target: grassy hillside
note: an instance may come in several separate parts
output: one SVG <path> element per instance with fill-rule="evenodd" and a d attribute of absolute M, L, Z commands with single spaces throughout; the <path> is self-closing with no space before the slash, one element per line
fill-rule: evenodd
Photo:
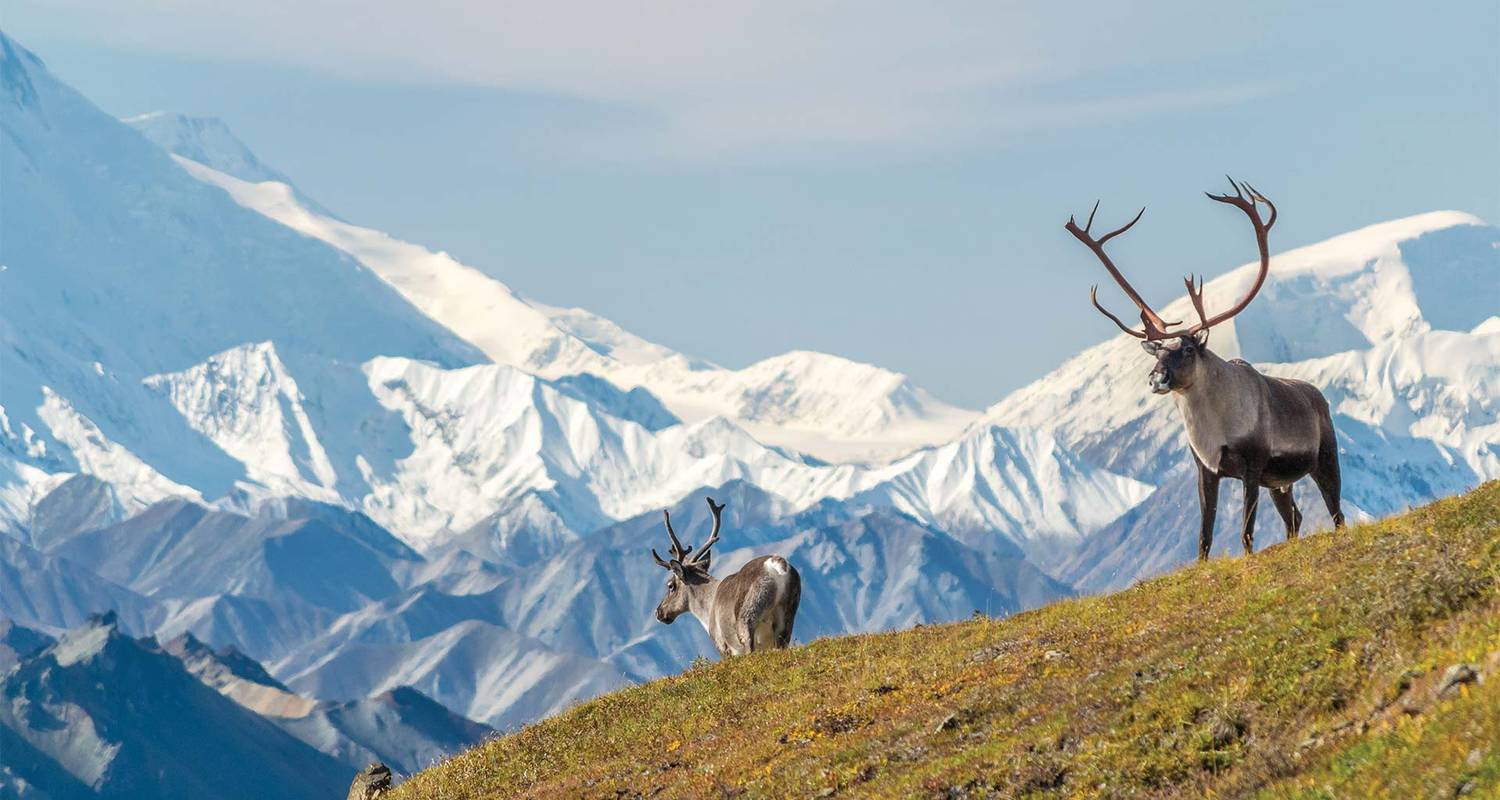
<path fill-rule="evenodd" d="M 600 698 L 418 774 L 396 791 L 394 798 L 561 797 L 1188 797 L 1367 798 L 1500 797 L 1500 481 L 1393 519 L 1271 548 L 1250 558 L 1219 559 L 1109 596 L 1065 602 L 1003 620 L 982 619 L 893 633 L 821 640 L 789 650 L 734 659 Z M 1459 664 L 1475 665 L 1481 678 L 1438 691 Z"/>

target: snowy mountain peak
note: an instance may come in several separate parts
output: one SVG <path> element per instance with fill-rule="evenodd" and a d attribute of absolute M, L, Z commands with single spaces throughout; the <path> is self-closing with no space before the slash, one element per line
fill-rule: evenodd
<path fill-rule="evenodd" d="M 274 344 L 268 341 L 240 346 L 220 353 L 184 371 L 148 376 L 143 384 L 163 394 L 190 426 L 247 467 L 247 477 L 274 496 L 287 495 L 304 496 L 335 503 L 340 499 L 334 490 L 338 475 L 317 436 L 304 405 L 301 390 L 278 355 Z"/>
<path fill-rule="evenodd" d="M 1228 335 L 1215 331 L 1221 351 L 1256 361 L 1288 362 L 1329 355 L 1436 328 L 1469 331 L 1492 312 L 1494 296 L 1478 290 L 1497 285 L 1493 259 L 1484 259 L 1484 242 L 1496 242 L 1496 231 L 1474 216 L 1457 212 L 1433 212 L 1372 225 L 1325 241 L 1273 255 L 1268 281 L 1255 302 L 1224 328 Z M 1209 282 L 1204 295 L 1208 308 L 1226 307 L 1249 286 L 1259 266 L 1251 262 Z M 1172 319 L 1190 319 L 1193 312 L 1185 296 L 1171 303 L 1162 313 Z"/>
<path fill-rule="evenodd" d="M 426 315 L 483 351 L 490 359 L 551 380 L 588 373 L 625 390 L 644 387 L 658 397 L 672 415 L 687 422 L 720 415 L 734 420 L 762 441 L 832 461 L 885 460 L 957 435 L 976 414 L 947 404 L 913 385 L 900 374 L 821 353 L 797 352 L 776 356 L 739 371 L 721 368 L 635 336 L 609 320 L 580 309 L 554 307 L 523 298 L 499 280 L 446 254 L 338 220 L 314 208 L 283 182 L 246 180 L 179 154 L 178 161 L 189 174 L 224 191 L 239 204 L 349 254 L 409 300 Z"/>
<path fill-rule="evenodd" d="M 851 433 L 883 423 L 919 420 L 933 416 L 955 416 L 965 414 L 963 410 L 943 403 L 913 384 L 907 376 L 877 366 L 815 351 L 793 351 L 759 361 L 738 372 L 748 388 L 744 395 L 743 417 L 758 422 L 791 422 Z"/>
<path fill-rule="evenodd" d="M 744 372 L 759 371 L 772 371 L 799 376 L 817 372 L 826 373 L 836 371 L 848 377 L 858 377 L 868 380 L 878 380 L 898 383 L 905 380 L 905 376 L 877 366 L 818 351 L 806 350 L 794 350 L 764 359 L 745 368 Z"/>
<path fill-rule="evenodd" d="M 790 351 L 752 364 L 739 372 L 748 384 L 764 387 L 767 395 L 773 396 L 792 393 L 815 394 L 827 396 L 840 393 L 901 407 L 916 389 L 906 376 L 877 366 L 815 351 Z M 791 409 L 768 410 L 762 413 L 766 416 L 774 414 L 795 416 Z"/>
<path fill-rule="evenodd" d="M 196 117 L 172 112 L 155 111 L 121 120 L 167 152 L 187 158 L 243 180 L 255 182 L 274 181 L 290 184 L 290 180 L 260 161 L 256 156 L 230 129 L 222 120 L 214 117 Z"/>

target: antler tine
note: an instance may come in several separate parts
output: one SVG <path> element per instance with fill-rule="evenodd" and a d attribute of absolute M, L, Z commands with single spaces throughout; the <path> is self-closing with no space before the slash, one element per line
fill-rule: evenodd
<path fill-rule="evenodd" d="M 1102 201 L 1101 199 L 1096 199 L 1096 201 L 1092 208 L 1084 229 L 1086 233 L 1091 230 L 1092 223 L 1094 219 L 1099 206 Z"/>
<path fill-rule="evenodd" d="M 1112 321 L 1125 333 L 1134 337 L 1144 339 L 1148 337 L 1146 333 L 1134 330 L 1125 325 L 1121 320 L 1106 309 L 1097 301 L 1097 285 L 1091 287 L 1090 295 L 1090 299 L 1095 308 L 1102 314 Z"/>
<path fill-rule="evenodd" d="M 1101 237 L 1097 240 L 1097 244 L 1101 247 L 1111 239 L 1127 231 L 1137 223 L 1141 218 L 1146 210 L 1144 206 L 1129 223 Z"/>
<path fill-rule="evenodd" d="M 1226 174 L 1226 178 L 1235 191 L 1235 195 L 1231 196 L 1227 194 L 1216 195 L 1209 192 L 1204 192 L 1208 197 L 1217 201 L 1234 205 L 1244 208 L 1249 202 L 1245 196 L 1240 184 L 1231 177 Z"/>
<path fill-rule="evenodd" d="M 656 563 L 660 566 L 666 569 L 671 569 L 671 564 L 660 556 L 654 548 L 652 548 L 651 553 Z"/>
<path fill-rule="evenodd" d="M 663 513 L 666 528 L 672 543 L 672 550 L 673 560 L 682 563 L 692 548 L 683 546 L 675 533 L 670 520 L 670 512 L 664 509 Z"/>
<path fill-rule="evenodd" d="M 1250 192 L 1253 199 L 1265 203 L 1268 207 L 1270 211 L 1270 215 L 1269 219 L 1265 221 L 1264 226 L 1267 231 L 1271 229 L 1277 218 L 1277 209 L 1273 202 L 1247 183 L 1245 185 Z"/>
<path fill-rule="evenodd" d="M 1193 276 L 1184 276 L 1184 282 L 1186 286 L 1188 296 L 1193 306 L 1199 317 L 1201 323 L 1206 323 L 1208 318 L 1204 308 L 1202 294 L 1203 280 L 1202 275 L 1198 276 L 1196 287 L 1194 281 Z"/>
<path fill-rule="evenodd" d="M 1245 199 L 1241 182 L 1237 181 L 1227 174 L 1225 176 L 1233 188 L 1235 187 L 1236 195 L 1242 199 Z"/>
<path fill-rule="evenodd" d="M 719 539 L 722 520 L 721 516 L 726 504 L 718 504 L 711 498 L 706 498 L 709 507 L 713 518 L 712 530 L 708 539 L 704 545 L 698 549 L 692 560 L 696 563 L 702 560 Z"/>
<path fill-rule="evenodd" d="M 1065 229 L 1091 250 L 1140 312 L 1144 330 L 1136 331 L 1126 326 L 1115 316 L 1103 308 L 1097 300 L 1097 286 L 1090 292 L 1093 305 L 1126 333 L 1137 338 L 1152 340 L 1164 338 L 1170 335 L 1166 329 L 1174 323 L 1167 323 L 1153 310 L 1144 301 L 1115 266 L 1103 247 L 1111 239 L 1131 229 L 1142 217 L 1145 210 L 1144 206 L 1131 221 L 1097 239 L 1092 238 L 1090 230 L 1094 212 L 1090 214 L 1089 224 L 1080 229 L 1071 215 Z M 1096 201 L 1095 212 L 1099 205 Z"/>

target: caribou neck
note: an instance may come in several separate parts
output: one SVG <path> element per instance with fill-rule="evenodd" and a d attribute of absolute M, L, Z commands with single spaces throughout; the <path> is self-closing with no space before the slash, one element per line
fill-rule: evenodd
<path fill-rule="evenodd" d="M 710 576 L 706 582 L 684 586 L 688 596 L 689 612 L 702 623 L 711 635 L 713 632 L 710 626 L 711 614 L 720 584 L 720 579 Z"/>
<path fill-rule="evenodd" d="M 1213 472 L 1219 472 L 1223 447 L 1228 446 L 1239 428 L 1251 420 L 1246 417 L 1246 409 L 1242 407 L 1248 398 L 1244 392 L 1238 391 L 1241 378 L 1235 366 L 1209 350 L 1203 348 L 1195 361 L 1191 384 L 1185 389 L 1172 391 L 1173 399 L 1183 417 L 1190 446 L 1201 463 Z"/>

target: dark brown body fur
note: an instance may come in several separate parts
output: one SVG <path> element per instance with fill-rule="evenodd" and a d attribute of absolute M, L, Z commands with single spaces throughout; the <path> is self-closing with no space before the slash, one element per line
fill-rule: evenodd
<path fill-rule="evenodd" d="M 1336 527 L 1345 524 L 1340 502 L 1341 481 L 1337 441 L 1327 401 L 1316 387 L 1303 381 L 1265 376 L 1240 359 L 1224 362 L 1200 344 L 1191 362 L 1178 364 L 1166 377 L 1187 425 L 1189 440 L 1198 469 L 1201 512 L 1199 559 L 1208 558 L 1216 519 L 1219 479 L 1226 477 L 1239 479 L 1245 487 L 1245 507 L 1241 535 L 1246 554 L 1253 552 L 1253 535 L 1260 488 L 1270 488 L 1273 504 L 1286 525 L 1288 540 L 1299 536 L 1302 516 L 1293 499 L 1292 485 L 1310 474 L 1320 492 Z"/>

